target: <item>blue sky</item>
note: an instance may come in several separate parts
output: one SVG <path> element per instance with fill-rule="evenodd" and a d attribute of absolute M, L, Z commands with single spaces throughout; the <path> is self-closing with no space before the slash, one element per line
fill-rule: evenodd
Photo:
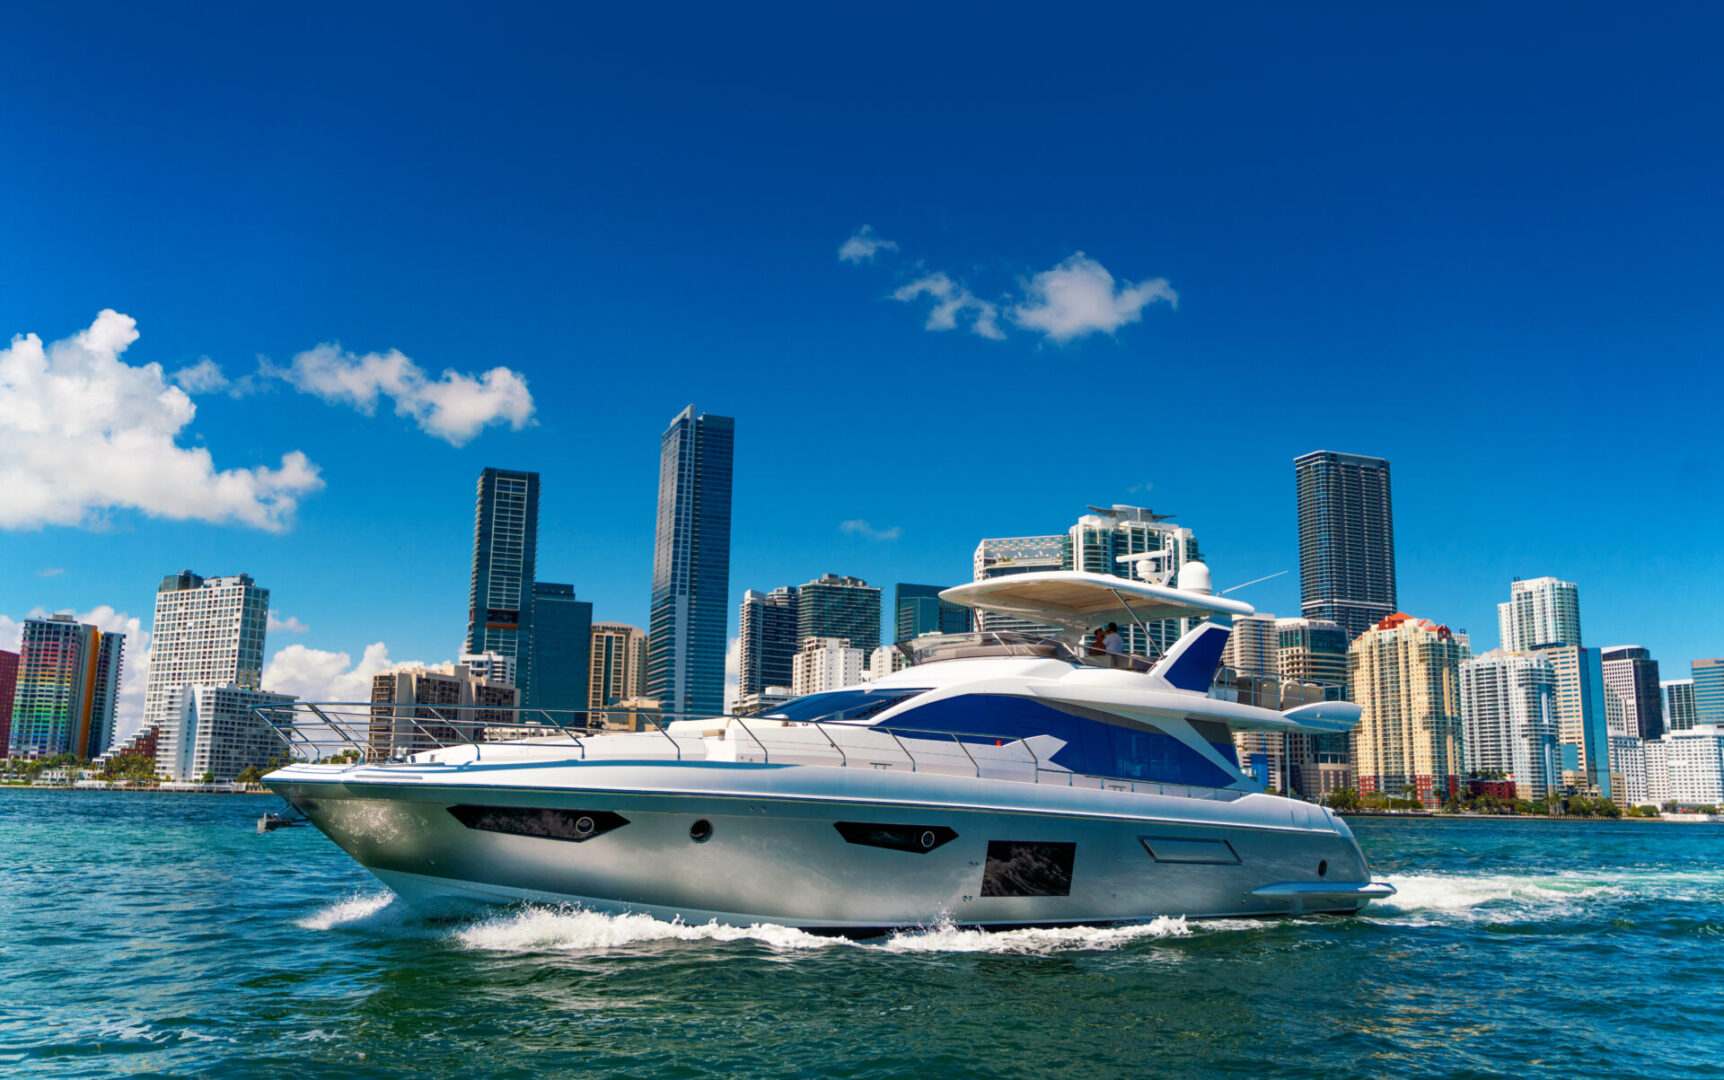
<path fill-rule="evenodd" d="M 0 618 L 42 607 L 148 617 L 161 574 L 251 572 L 306 630 L 273 632 L 269 652 L 297 645 L 291 687 L 313 693 L 381 642 L 391 660 L 451 658 L 464 625 L 474 483 L 485 464 L 542 472 L 541 577 L 572 582 L 600 618 L 645 622 L 659 432 L 685 404 L 738 417 L 732 595 L 838 571 L 881 583 L 962 581 L 978 538 L 1064 530 L 1087 503 L 1145 503 L 1195 529 L 1222 585 L 1296 567 L 1291 458 L 1324 447 L 1393 459 L 1402 607 L 1495 642 L 1495 607 L 1515 574 L 1577 580 L 1589 643 L 1643 642 L 1677 675 L 1692 657 L 1724 654 L 1718 409 L 1724 140 L 1716 6 L 1522 5 L 1415 12 L 1346 7 L 908 8 L 604 11 L 450 7 L 136 10 L 58 5 L 0 16 L 8 58 L 0 70 L 0 338 L 71 339 L 112 308 L 137 324 L 104 323 L 105 359 L 49 351 L 57 376 L 103 394 L 98 368 L 128 388 L 97 409 L 0 377 L 0 593 Z M 1295 574 L 1242 593 L 1263 611 L 1297 613 Z M 897 246 L 846 262 L 838 249 L 863 226 Z"/>

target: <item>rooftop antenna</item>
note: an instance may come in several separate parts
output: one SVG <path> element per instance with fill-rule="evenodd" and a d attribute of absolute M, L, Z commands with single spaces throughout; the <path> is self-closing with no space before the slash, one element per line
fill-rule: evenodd
<path fill-rule="evenodd" d="M 1170 570 L 1166 569 L 1165 561 L 1173 554 L 1165 549 L 1132 554 L 1116 556 L 1116 563 L 1135 564 L 1136 575 L 1139 579 L 1155 584 L 1166 584 L 1171 575 Z M 1150 565 L 1159 561 L 1161 566 Z"/>
<path fill-rule="evenodd" d="M 1222 590 L 1221 595 L 1225 595 L 1228 593 L 1287 574 L 1289 570 L 1283 570 L 1278 572 Z"/>

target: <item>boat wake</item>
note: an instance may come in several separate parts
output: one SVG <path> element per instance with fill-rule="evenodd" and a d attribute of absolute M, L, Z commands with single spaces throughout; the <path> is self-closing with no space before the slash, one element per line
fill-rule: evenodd
<path fill-rule="evenodd" d="M 1554 921 L 1574 917 L 1597 918 L 1602 911 L 1643 899 L 1715 903 L 1724 898 L 1724 873 L 1677 873 L 1646 869 L 1517 875 L 1493 874 L 1465 875 L 1427 874 L 1389 875 L 1386 880 L 1398 890 L 1395 896 L 1371 904 L 1362 915 L 1369 920 L 1407 925 L 1465 921 L 1520 922 Z"/>
<path fill-rule="evenodd" d="M 994 931 L 961 928 L 948 921 L 895 931 L 885 936 L 863 939 L 815 934 L 770 922 L 742 927 L 713 922 L 698 924 L 662 920 L 643 914 L 608 914 L 572 906 L 557 907 L 523 904 L 451 925 L 424 919 L 391 893 L 384 892 L 351 896 L 297 921 L 296 926 L 310 931 L 363 930 L 418 936 L 440 933 L 458 947 L 475 951 L 510 954 L 573 953 L 621 949 L 667 942 L 753 943 L 779 952 L 851 948 L 899 954 L 942 953 L 1046 954 L 1063 951 L 1112 950 L 1142 940 L 1190 936 L 1194 930 L 1183 917 L 1159 917 L 1144 923 L 1102 927 L 1064 927 Z"/>

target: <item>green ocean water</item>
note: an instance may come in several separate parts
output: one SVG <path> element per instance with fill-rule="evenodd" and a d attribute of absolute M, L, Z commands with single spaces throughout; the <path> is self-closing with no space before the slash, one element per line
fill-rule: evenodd
<path fill-rule="evenodd" d="M 986 934 L 936 927 L 853 943 L 770 926 L 741 930 L 524 906 L 457 923 L 419 920 L 312 828 L 257 835 L 252 825 L 275 798 L 0 790 L 0 1076 L 416 1077 L 995 1076 L 1632 1077 L 1724 1076 L 1724 825 L 1354 819 L 1373 869 L 1402 892 L 1361 917 L 1189 923 L 1177 919 L 1124 928 Z"/>

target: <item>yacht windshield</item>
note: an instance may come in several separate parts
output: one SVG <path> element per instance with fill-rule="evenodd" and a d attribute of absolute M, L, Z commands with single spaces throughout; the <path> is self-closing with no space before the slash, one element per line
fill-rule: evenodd
<path fill-rule="evenodd" d="M 857 721 L 874 715 L 908 699 L 926 692 L 927 688 L 893 688 L 849 689 L 803 696 L 762 710 L 756 716 L 800 722 L 820 721 L 825 722 Z"/>

